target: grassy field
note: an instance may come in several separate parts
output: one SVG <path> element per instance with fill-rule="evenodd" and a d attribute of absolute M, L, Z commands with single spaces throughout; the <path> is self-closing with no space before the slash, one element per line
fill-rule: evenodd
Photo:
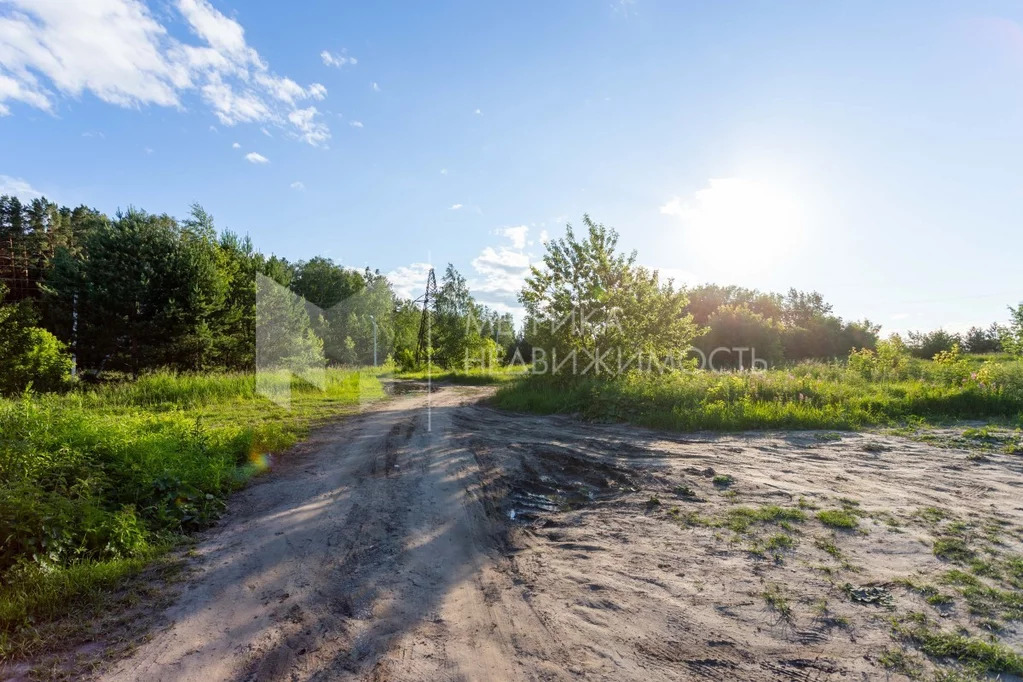
<path fill-rule="evenodd" d="M 803 363 L 787 368 L 755 373 L 718 373 L 698 371 L 669 374 L 632 374 L 616 378 L 532 376 L 500 388 L 493 403 L 504 409 L 541 413 L 574 413 L 591 420 L 620 421 L 673 430 L 818 429 L 854 429 L 868 426 L 950 422 L 960 420 L 991 420 L 1023 427 L 1023 361 L 1000 358 L 979 359 L 966 357 L 950 365 L 918 360 L 908 362 L 895 378 L 873 378 L 842 363 Z"/>
<path fill-rule="evenodd" d="M 513 365 L 490 368 L 454 369 L 435 368 L 429 371 L 423 370 L 395 373 L 395 378 L 425 381 L 428 377 L 433 381 L 439 381 L 465 385 L 480 385 L 503 384 L 526 376 L 531 368 L 524 365 Z"/>
<path fill-rule="evenodd" d="M 0 601 L 0 661 L 14 653 L 26 654 L 43 644 L 38 625 L 95 602 L 122 579 L 137 572 L 188 533 L 212 523 L 224 509 L 226 496 L 269 465 L 271 456 L 287 449 L 319 422 L 356 409 L 360 403 L 382 398 L 385 394 L 375 372 L 328 370 L 325 392 L 294 383 L 291 409 L 284 409 L 257 395 L 252 374 L 175 375 L 164 373 L 145 376 L 136 381 L 69 393 L 0 401 Z"/>

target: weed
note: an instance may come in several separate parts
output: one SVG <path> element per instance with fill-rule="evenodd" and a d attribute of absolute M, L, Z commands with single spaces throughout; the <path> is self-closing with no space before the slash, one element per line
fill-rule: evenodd
<path fill-rule="evenodd" d="M 680 497 L 685 498 L 696 498 L 697 494 L 694 489 L 687 485 L 677 485 L 673 490 L 674 493 Z"/>
<path fill-rule="evenodd" d="M 839 548 L 832 539 L 818 538 L 815 542 L 815 546 L 838 560 L 843 560 L 843 554 Z"/>
<path fill-rule="evenodd" d="M 855 515 L 846 509 L 820 510 L 816 515 L 817 519 L 826 526 L 839 529 L 855 529 L 858 525 L 858 521 Z"/>
<path fill-rule="evenodd" d="M 911 679 L 920 679 L 924 669 L 921 662 L 901 649 L 890 648 L 886 648 L 881 654 L 878 659 L 879 664 L 885 668 L 894 672 L 902 674 Z"/>
<path fill-rule="evenodd" d="M 1023 675 L 1023 657 L 1012 649 L 1001 644 L 983 639 L 962 634 L 933 629 L 928 621 L 917 619 L 914 625 L 908 627 L 900 623 L 896 623 L 895 630 L 897 634 L 920 648 L 923 653 L 939 659 L 950 660 L 994 674 Z"/>
<path fill-rule="evenodd" d="M 937 523 L 951 516 L 950 512 L 941 508 L 931 506 L 920 509 L 917 513 L 921 518 L 930 523 Z"/>
<path fill-rule="evenodd" d="M 783 533 L 779 533 L 771 536 L 766 541 L 764 546 L 766 550 L 773 552 L 778 552 L 794 548 L 797 543 L 791 536 Z"/>
<path fill-rule="evenodd" d="M 974 576 L 958 569 L 953 569 L 945 572 L 939 579 L 939 582 L 949 585 L 964 586 L 978 586 L 982 583 Z"/>
<path fill-rule="evenodd" d="M 786 522 L 801 522 L 805 519 L 805 515 L 801 510 L 781 507 L 776 505 L 766 505 L 759 507 L 737 507 L 728 510 L 721 524 L 737 533 L 746 533 L 753 524 L 760 524 Z"/>
<path fill-rule="evenodd" d="M 730 475 L 715 475 L 712 480 L 713 485 L 719 488 L 727 488 L 734 483 L 734 478 Z"/>
<path fill-rule="evenodd" d="M 780 586 L 772 583 L 762 594 L 763 599 L 769 608 L 777 613 L 782 620 L 791 621 L 792 617 L 792 609 L 788 600 L 782 592 Z"/>
<path fill-rule="evenodd" d="M 933 548 L 933 554 L 937 557 L 946 560 L 958 563 L 965 563 L 974 557 L 974 551 L 969 547 L 964 539 L 957 537 L 940 537 L 934 541 Z"/>

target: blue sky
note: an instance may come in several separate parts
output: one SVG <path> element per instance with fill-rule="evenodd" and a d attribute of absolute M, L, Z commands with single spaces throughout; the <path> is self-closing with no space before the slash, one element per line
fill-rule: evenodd
<path fill-rule="evenodd" d="M 324 254 L 348 266 L 380 268 L 406 292 L 421 286 L 423 263 L 453 263 L 468 276 L 480 299 L 502 309 L 512 308 L 525 267 L 542 254 L 542 240 L 585 212 L 620 231 L 622 247 L 639 251 L 639 260 L 689 284 L 715 280 L 772 290 L 818 289 L 845 318 L 869 317 L 889 331 L 982 325 L 1007 319 L 1005 305 L 1023 300 L 1023 8 L 1012 2 L 821 3 L 817 2 L 681 3 L 664 0 L 489 3 L 290 3 L 230 0 L 0 0 L 0 190 L 114 211 L 130 205 L 181 216 L 198 201 L 226 228 L 251 235 L 259 249 L 298 259 Z"/>

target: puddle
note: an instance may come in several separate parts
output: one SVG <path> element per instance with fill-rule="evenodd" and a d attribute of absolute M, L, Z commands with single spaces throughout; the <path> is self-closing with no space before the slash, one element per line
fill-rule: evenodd
<path fill-rule="evenodd" d="M 555 446 L 520 445 L 511 444 L 512 450 L 522 450 L 521 471 L 510 484 L 507 502 L 511 509 L 508 513 L 510 519 L 524 523 L 530 523 L 555 512 L 573 509 L 616 497 L 632 489 L 632 476 L 623 469 L 569 449 Z"/>
<path fill-rule="evenodd" d="M 385 380 L 381 382 L 388 395 L 399 396 L 420 393 L 426 393 L 428 384 L 424 381 L 402 380 Z M 430 393 L 440 391 L 440 386 L 433 384 L 430 387 Z"/>

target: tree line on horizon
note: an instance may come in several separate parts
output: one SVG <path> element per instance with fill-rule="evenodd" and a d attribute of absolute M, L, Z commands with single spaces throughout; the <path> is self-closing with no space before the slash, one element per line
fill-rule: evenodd
<path fill-rule="evenodd" d="M 283 310 L 289 338 L 302 340 L 282 353 L 312 353 L 334 365 L 363 365 L 372 363 L 375 325 L 379 360 L 391 359 L 404 370 L 415 367 L 422 306 L 395 294 L 391 283 L 377 270 L 348 268 L 320 256 L 297 262 L 259 252 L 250 239 L 228 230 L 218 231 L 211 216 L 197 204 L 183 220 L 132 208 L 109 217 L 85 205 L 72 209 L 38 198 L 26 203 L 5 194 L 0 201 L 0 393 L 57 390 L 67 384 L 72 352 L 83 375 L 117 372 L 134 374 L 159 368 L 187 371 L 252 369 L 255 363 L 257 318 L 257 275 L 262 275 L 316 306 Z M 704 350 L 722 346 L 756 346 L 758 356 L 771 362 L 845 357 L 853 348 L 874 348 L 880 327 L 868 321 L 845 323 L 817 293 L 792 290 L 784 295 L 713 284 L 674 289 L 666 299 L 655 273 L 635 268 L 635 258 L 616 253 L 617 233 L 584 218 L 588 233 L 583 241 L 551 240 L 543 273 L 535 269 L 522 292 L 521 300 L 533 320 L 551 301 L 572 302 L 554 289 L 550 276 L 590 277 L 589 290 L 575 298 L 627 309 L 626 341 L 655 349 L 692 344 Z M 515 357 L 529 361 L 531 346 L 554 342 L 526 326 L 515 331 L 510 313 L 500 314 L 475 300 L 464 277 L 450 263 L 441 275 L 431 320 L 431 358 L 436 365 L 459 369 L 469 357 L 473 363 L 500 362 Z M 959 337 L 940 331 L 910 337 L 909 348 L 930 355 L 958 343 L 970 352 L 993 352 L 1001 346 L 998 326 Z"/>

